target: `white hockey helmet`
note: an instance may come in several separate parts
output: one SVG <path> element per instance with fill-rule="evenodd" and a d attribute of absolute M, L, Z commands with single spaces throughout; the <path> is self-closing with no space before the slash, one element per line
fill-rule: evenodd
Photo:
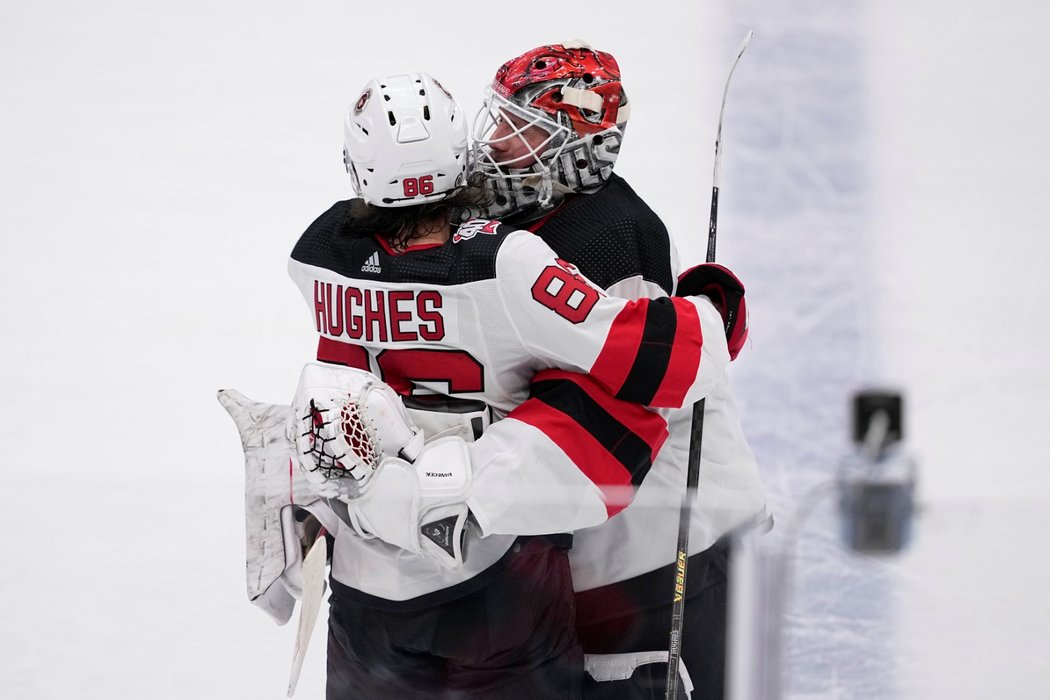
<path fill-rule="evenodd" d="M 554 192 L 593 193 L 610 178 L 630 112 L 615 58 L 580 41 L 537 47 L 501 65 L 486 92 L 484 104 L 474 121 L 474 168 L 486 177 L 486 186 L 495 193 L 495 203 L 489 206 L 485 214 L 491 218 L 509 214 L 538 213 L 555 206 Z M 529 141 L 528 133 L 538 127 L 547 135 L 537 143 Z M 507 159 L 508 149 L 520 155 Z"/>
<path fill-rule="evenodd" d="M 348 110 L 344 124 L 344 162 L 355 192 L 368 203 L 380 207 L 412 206 L 443 199 L 464 184 L 467 156 L 467 127 L 460 106 L 446 89 L 430 75 L 420 72 L 373 79 L 362 90 L 354 105 Z"/>

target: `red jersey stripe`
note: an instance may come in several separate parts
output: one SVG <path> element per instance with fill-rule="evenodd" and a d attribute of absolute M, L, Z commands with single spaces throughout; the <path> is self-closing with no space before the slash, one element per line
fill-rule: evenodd
<path fill-rule="evenodd" d="M 320 336 L 317 351 L 317 361 L 348 366 L 363 370 L 370 371 L 367 352 L 363 347 L 357 345 L 335 340 L 324 336 Z"/>
<path fill-rule="evenodd" d="M 548 369 L 535 374 L 533 382 L 548 380 L 559 380 L 572 382 L 581 388 L 587 395 L 624 426 L 645 442 L 651 450 L 651 460 L 655 460 L 657 454 L 668 436 L 667 420 L 659 413 L 640 405 L 616 399 L 604 390 L 601 385 L 590 376 L 562 370 Z"/>
<path fill-rule="evenodd" d="M 589 373 L 595 377 L 606 389 L 611 394 L 616 395 L 623 386 L 634 364 L 644 333 L 649 299 L 637 301 L 631 301 L 620 311 L 611 326 L 605 342 Z"/>
<path fill-rule="evenodd" d="M 582 473 L 605 494 L 607 514 L 610 518 L 627 506 L 617 502 L 625 487 L 632 487 L 631 474 L 605 447 L 586 431 L 579 428 L 578 424 L 564 413 L 538 400 L 528 400 L 504 420 L 517 420 L 537 428 L 561 448 Z M 612 487 L 612 493 L 607 491 L 607 487 Z"/>

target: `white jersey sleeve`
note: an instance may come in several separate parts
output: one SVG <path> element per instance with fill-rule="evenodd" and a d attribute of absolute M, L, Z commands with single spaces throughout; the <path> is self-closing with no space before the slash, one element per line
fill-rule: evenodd
<path fill-rule="evenodd" d="M 573 265 L 559 259 L 543 240 L 525 231 L 508 235 L 496 259 L 496 275 L 503 304 L 523 346 L 546 366 L 588 373 L 611 394 L 620 399 L 649 406 L 677 408 L 702 399 L 723 378 L 729 359 L 721 316 L 706 297 L 670 297 L 630 300 L 611 297 L 588 281 Z"/>
<path fill-rule="evenodd" d="M 600 524 L 626 507 L 669 435 L 665 413 L 612 398 L 591 376 L 560 370 L 545 370 L 534 377 L 531 397 L 502 420 L 493 424 L 469 447 L 475 477 L 468 505 L 485 534 L 546 534 L 578 530 Z"/>

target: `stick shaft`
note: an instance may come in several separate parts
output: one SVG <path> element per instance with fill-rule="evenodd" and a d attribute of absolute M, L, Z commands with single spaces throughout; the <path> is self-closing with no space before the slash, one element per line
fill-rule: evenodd
<path fill-rule="evenodd" d="M 716 245 L 718 198 L 720 183 L 722 139 L 722 129 L 729 86 L 735 69 L 753 36 L 753 31 L 749 31 L 740 46 L 727 76 L 724 88 L 719 115 L 714 148 L 712 183 L 712 200 L 709 224 L 707 253 L 706 262 L 714 262 Z"/>
<path fill-rule="evenodd" d="M 718 200 L 719 188 L 716 186 L 712 188 L 712 197 L 710 215 L 708 238 L 708 242 L 706 254 L 706 262 L 710 263 L 715 261 L 717 229 Z"/>
<path fill-rule="evenodd" d="M 672 622 L 669 637 L 669 651 L 665 700 L 677 700 L 678 690 L 678 670 L 681 654 L 684 623 L 684 611 L 692 505 L 698 490 L 705 404 L 705 400 L 701 399 L 693 405 L 689 454 L 687 464 L 687 483 L 680 510 L 677 549 L 675 561 L 675 581 L 672 610 Z M 721 133 L 729 85 L 737 64 L 750 42 L 754 32 L 748 31 L 733 62 L 726 80 L 719 116 L 715 142 L 712 196 L 706 257 L 706 263 L 715 262 L 721 151 Z"/>

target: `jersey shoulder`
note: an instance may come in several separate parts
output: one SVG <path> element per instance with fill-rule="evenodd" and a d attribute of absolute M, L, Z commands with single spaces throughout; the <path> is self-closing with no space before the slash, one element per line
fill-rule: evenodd
<path fill-rule="evenodd" d="M 338 243 L 348 229 L 351 200 L 343 200 L 335 203 L 312 222 L 298 239 L 291 253 L 292 259 L 303 264 L 321 267 L 343 266 L 339 263 L 346 255 L 346 251 Z"/>
<path fill-rule="evenodd" d="M 578 195 L 535 231 L 559 256 L 572 262 L 589 278 L 603 288 L 607 288 L 622 280 L 638 276 L 657 284 L 669 294 L 673 290 L 674 278 L 671 262 L 671 247 L 668 229 L 660 218 L 624 179 L 614 174 L 605 186 L 593 194 Z"/>
<path fill-rule="evenodd" d="M 328 270 L 346 278 L 394 284 L 456 285 L 492 278 L 496 276 L 496 257 L 505 238 L 516 230 L 497 221 L 473 219 L 453 228 L 450 240 L 442 245 L 413 247 L 397 255 L 367 232 L 354 229 L 354 220 L 351 216 L 351 199 L 336 203 L 316 219 L 301 236 L 293 249 L 291 257 L 296 263 Z"/>
<path fill-rule="evenodd" d="M 513 227 L 496 220 L 473 218 L 459 224 L 454 230 L 449 245 L 454 255 L 455 265 L 454 275 L 460 283 L 495 278 L 497 258 L 507 239 L 519 231 Z"/>

